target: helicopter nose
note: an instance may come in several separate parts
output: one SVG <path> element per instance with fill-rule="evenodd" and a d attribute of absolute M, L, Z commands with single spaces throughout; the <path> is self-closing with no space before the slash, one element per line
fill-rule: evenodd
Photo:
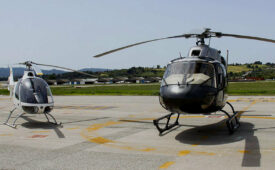
<path fill-rule="evenodd" d="M 165 86 L 161 87 L 160 92 L 160 96 L 162 104 L 164 104 L 167 109 L 173 112 L 183 112 L 194 113 L 203 112 L 207 107 L 207 106 L 211 105 L 214 100 L 216 90 L 212 88 L 203 87 L 198 85 L 186 85 L 182 86 L 176 85 L 167 85 L 169 86 Z"/>
<path fill-rule="evenodd" d="M 199 85 L 167 85 L 169 86 L 165 86 L 161 87 L 160 92 L 161 96 L 165 98 L 183 99 L 187 99 L 189 100 L 196 99 L 198 100 L 203 98 L 207 95 L 209 94 L 209 88 L 206 88 Z"/>

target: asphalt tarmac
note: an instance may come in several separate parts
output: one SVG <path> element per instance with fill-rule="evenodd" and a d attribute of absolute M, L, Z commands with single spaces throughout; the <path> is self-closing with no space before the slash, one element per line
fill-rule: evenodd
<path fill-rule="evenodd" d="M 56 126 L 48 123 L 44 115 L 25 115 L 16 122 L 16 129 L 0 124 L 0 169 L 93 169 L 97 170 L 106 169 L 138 169 L 142 170 L 163 169 L 237 169 L 245 168 L 266 169 L 274 169 L 275 153 L 275 97 L 263 96 L 259 97 L 239 96 L 230 97 L 229 100 L 241 114 L 241 126 L 234 134 L 230 135 L 225 124 L 225 117 L 223 113 L 219 112 L 208 115 L 181 115 L 180 120 L 180 126 L 176 127 L 161 137 L 151 121 L 168 113 L 159 105 L 158 97 L 148 96 L 54 96 L 55 108 L 51 113 L 58 121 L 62 122 L 62 126 Z M 0 100 L 0 121 L 4 123 L 13 105 L 8 97 L 2 96 Z M 230 113 L 230 108 L 226 105 L 225 109 Z M 19 113 L 15 112 L 13 118 Z"/>

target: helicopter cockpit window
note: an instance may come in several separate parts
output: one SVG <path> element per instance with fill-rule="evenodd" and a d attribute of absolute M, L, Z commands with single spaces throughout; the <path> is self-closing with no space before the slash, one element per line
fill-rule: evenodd
<path fill-rule="evenodd" d="M 193 50 L 191 54 L 191 56 L 199 56 L 201 51 L 202 50 Z"/>
<path fill-rule="evenodd" d="M 43 80 L 39 78 L 27 78 L 29 79 L 24 79 L 20 84 L 20 91 L 19 89 L 20 95 L 20 101 L 25 103 L 40 104 L 45 104 L 53 102 L 52 97 L 52 95 L 48 86 L 46 82 Z"/>
<path fill-rule="evenodd" d="M 190 85 L 194 84 L 206 86 L 215 87 L 215 83 L 214 68 L 212 65 L 206 63 L 198 62 L 177 62 L 171 64 L 167 66 L 167 68 L 163 77 L 162 86 L 169 85 L 177 84 L 180 85 Z"/>

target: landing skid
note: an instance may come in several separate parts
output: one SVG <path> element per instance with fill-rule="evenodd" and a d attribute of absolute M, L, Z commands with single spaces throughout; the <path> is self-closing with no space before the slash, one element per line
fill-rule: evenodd
<path fill-rule="evenodd" d="M 153 120 L 153 122 L 159 132 L 160 135 L 164 132 L 178 125 L 179 125 L 178 119 L 179 119 L 180 114 L 178 113 L 173 113 L 166 115 L 157 119 Z M 159 121 L 164 120 L 162 119 L 167 119 L 167 121 L 164 128 L 161 128 L 159 125 Z M 177 114 L 177 117 L 175 122 L 171 124 L 169 124 L 171 118 L 173 114 Z"/>
<path fill-rule="evenodd" d="M 153 122 L 159 132 L 160 135 L 164 132 L 178 125 L 179 125 L 178 119 L 179 119 L 180 114 L 178 113 L 171 113 L 157 119 L 153 120 Z M 234 115 L 231 115 L 227 112 L 226 111 L 221 109 L 220 111 L 221 111 L 227 115 L 228 117 L 227 121 L 226 119 L 226 124 L 230 134 L 232 134 L 240 127 L 240 123 L 239 121 L 240 117 L 238 116 L 238 112 L 235 111 L 233 106 L 228 102 L 225 103 L 231 107 L 233 114 Z M 159 125 L 160 123 L 158 122 L 164 119 L 167 119 L 165 126 L 162 129 Z M 171 118 L 174 114 L 178 114 L 177 115 L 175 122 L 171 124 L 169 124 Z"/>
<path fill-rule="evenodd" d="M 16 118 L 15 119 L 12 124 L 10 124 L 8 123 L 10 118 L 11 118 L 12 113 L 17 109 L 15 108 L 11 110 L 9 115 L 7 119 L 3 124 L 9 126 L 13 128 L 16 128 L 15 122 L 17 121 L 19 117 L 23 116 L 25 113 L 18 114 Z"/>
<path fill-rule="evenodd" d="M 13 128 L 16 128 L 16 124 L 15 124 L 17 120 L 25 114 L 25 113 L 18 114 L 12 124 L 10 124 L 8 123 L 10 119 L 12 114 L 16 109 L 15 107 L 13 110 L 11 110 L 9 115 L 7 119 L 3 124 L 9 126 Z M 62 125 L 61 121 L 60 123 L 57 123 L 56 119 L 50 114 L 48 113 L 44 113 L 44 114 L 47 119 L 48 123 L 54 124 L 55 125 L 62 126 Z M 52 118 L 54 122 L 51 122 L 48 117 L 48 115 Z"/>
<path fill-rule="evenodd" d="M 49 123 L 63 127 L 62 126 L 62 122 L 58 123 L 57 122 L 55 118 L 49 113 L 44 113 L 44 114 L 47 119 L 48 123 Z M 54 122 L 51 122 L 48 117 L 49 116 L 52 118 Z"/>
<path fill-rule="evenodd" d="M 221 111 L 227 115 L 228 117 L 227 121 L 226 119 L 226 124 L 230 134 L 233 134 L 240 126 L 240 121 L 239 123 L 240 116 L 239 118 L 238 112 L 235 111 L 233 106 L 228 102 L 225 102 L 231 107 L 233 114 L 234 115 L 231 115 L 227 112 L 221 109 L 220 111 Z"/>

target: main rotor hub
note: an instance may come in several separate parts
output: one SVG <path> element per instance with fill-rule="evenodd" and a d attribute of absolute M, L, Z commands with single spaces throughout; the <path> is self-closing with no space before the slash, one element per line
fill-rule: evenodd
<path fill-rule="evenodd" d="M 206 45 L 205 44 L 204 38 L 201 38 L 197 40 L 196 45 L 200 45 L 198 44 L 202 45 Z"/>
<path fill-rule="evenodd" d="M 32 65 L 32 61 L 27 61 L 23 63 L 19 63 L 25 65 L 28 70 L 31 70 Z"/>

